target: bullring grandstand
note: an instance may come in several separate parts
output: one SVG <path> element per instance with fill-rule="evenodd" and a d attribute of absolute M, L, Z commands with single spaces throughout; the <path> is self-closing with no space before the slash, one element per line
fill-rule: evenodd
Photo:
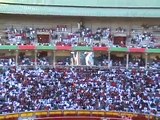
<path fill-rule="evenodd" d="M 125 0 L 51 0 L 0 0 L 0 120 L 91 120 L 160 120 L 160 0 L 135 0 L 133 1 Z"/>

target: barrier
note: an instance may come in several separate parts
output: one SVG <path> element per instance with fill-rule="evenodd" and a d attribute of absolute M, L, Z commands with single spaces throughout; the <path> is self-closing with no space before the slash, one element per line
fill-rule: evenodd
<path fill-rule="evenodd" d="M 134 120 L 140 120 L 138 119 L 145 120 L 157 120 L 154 118 L 159 118 L 153 115 L 150 115 L 134 113 L 121 112 L 109 111 L 95 111 L 79 110 L 56 110 L 54 111 L 42 111 L 28 112 L 18 113 L 10 114 L 6 114 L 0 115 L 0 120 L 18 120 L 20 118 L 29 118 L 34 117 L 34 119 L 50 119 L 55 118 L 53 119 L 68 118 L 73 118 L 71 117 L 78 118 L 90 118 L 101 119 L 105 118 L 110 119 L 120 119 L 124 116 L 130 118 L 132 118 Z"/>

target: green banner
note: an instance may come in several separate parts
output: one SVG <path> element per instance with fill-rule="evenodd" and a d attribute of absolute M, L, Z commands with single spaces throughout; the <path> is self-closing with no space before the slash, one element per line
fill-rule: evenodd
<path fill-rule="evenodd" d="M 114 52 L 128 52 L 128 48 L 123 48 L 113 47 L 109 49 L 111 50 L 109 51 Z"/>
<path fill-rule="evenodd" d="M 55 47 L 53 46 L 46 46 L 38 45 L 37 48 L 37 50 L 55 50 Z"/>
<path fill-rule="evenodd" d="M 16 50 L 18 47 L 15 45 L 0 45 L 0 50 Z"/>
<path fill-rule="evenodd" d="M 148 49 L 147 52 L 150 53 L 160 53 L 160 49 Z"/>
<path fill-rule="evenodd" d="M 92 48 L 88 46 L 76 46 L 72 48 L 74 49 L 72 50 L 77 51 L 92 51 Z"/>

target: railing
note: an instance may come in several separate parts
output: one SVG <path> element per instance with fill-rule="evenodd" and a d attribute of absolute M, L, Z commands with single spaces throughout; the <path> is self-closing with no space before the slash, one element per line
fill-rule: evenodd
<path fill-rule="evenodd" d="M 22 119 L 27 118 L 42 119 L 42 118 L 46 119 L 50 119 L 55 118 L 53 119 L 64 118 L 77 118 L 75 117 L 84 118 L 97 118 L 106 119 L 104 118 L 111 119 L 109 118 L 115 119 L 119 119 L 119 120 L 124 117 L 127 117 L 134 120 L 157 120 L 159 119 L 158 116 L 146 114 L 133 113 L 125 112 L 108 111 L 95 111 L 79 110 L 57 110 L 53 111 L 43 111 L 27 112 L 20 113 L 4 114 L 0 115 L 0 120 L 7 119 Z"/>

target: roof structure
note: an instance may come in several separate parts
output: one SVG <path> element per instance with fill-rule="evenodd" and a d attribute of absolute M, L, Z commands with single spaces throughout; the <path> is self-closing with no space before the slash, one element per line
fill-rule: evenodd
<path fill-rule="evenodd" d="M 86 16 L 105 17 L 138 17 L 155 18 L 159 18 L 160 16 L 160 1 L 158 0 L 107 0 L 0 0 L 0 13 L 9 14 L 18 14 L 35 15 L 39 15 L 66 16 Z"/>

